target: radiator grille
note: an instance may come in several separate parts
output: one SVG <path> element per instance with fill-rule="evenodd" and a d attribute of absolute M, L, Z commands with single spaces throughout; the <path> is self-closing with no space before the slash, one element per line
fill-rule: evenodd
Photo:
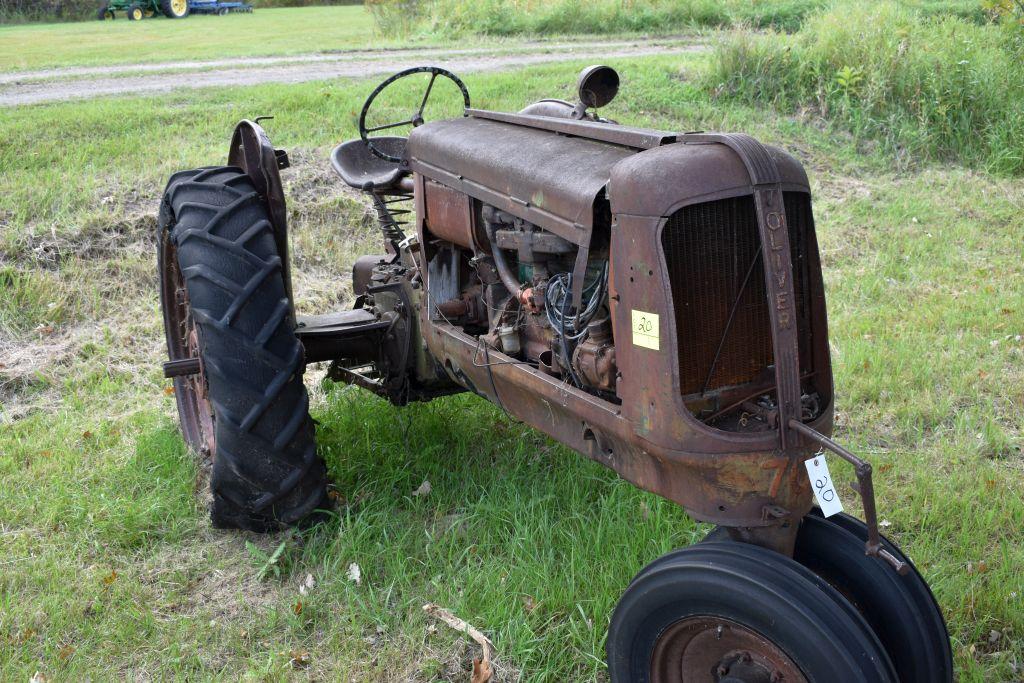
<path fill-rule="evenodd" d="M 761 247 L 753 198 L 748 195 L 684 207 L 669 218 L 662 234 L 662 243 L 669 274 L 676 323 L 681 393 L 686 395 L 753 382 L 774 362 Z M 806 193 L 787 193 L 784 198 L 794 266 L 794 281 L 801 367 L 806 368 L 810 358 L 808 283 L 807 231 L 811 226 L 810 198 Z M 735 312 L 728 323 L 735 301 Z"/>

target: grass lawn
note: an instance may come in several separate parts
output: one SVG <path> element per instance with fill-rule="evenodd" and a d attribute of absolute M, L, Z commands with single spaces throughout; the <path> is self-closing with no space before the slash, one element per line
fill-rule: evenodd
<path fill-rule="evenodd" d="M 513 421 L 476 397 L 463 395 L 398 410 L 354 388 L 312 380 L 312 403 L 319 440 L 340 500 L 337 518 L 312 530 L 261 537 L 210 529 L 197 470 L 176 432 L 173 402 L 158 368 L 163 352 L 155 281 L 154 216 L 163 182 L 173 170 L 222 162 L 234 120 L 267 110 L 277 115 L 267 126 L 276 145 L 288 149 L 294 166 L 286 175 L 300 310 L 343 306 L 351 261 L 378 241 L 360 201 L 342 189 L 326 164 L 329 147 L 354 133 L 354 116 L 375 82 L 338 81 L 26 107 L 6 111 L 0 128 L 0 390 L 0 679 L 26 680 L 37 669 L 58 680 L 141 678 L 397 681 L 465 680 L 474 648 L 443 626 L 433 631 L 420 606 L 438 602 L 491 635 L 498 651 L 498 680 L 602 680 L 604 637 L 612 608 L 634 572 L 667 550 L 696 541 L 706 531 L 676 509 Z M 1024 415 L 1023 184 L 952 165 L 901 165 L 809 115 L 786 117 L 761 107 L 715 101 L 693 84 L 707 57 L 619 60 L 623 91 L 608 113 L 626 123 L 677 129 L 743 130 L 796 152 L 809 169 L 828 289 L 839 439 L 873 461 L 882 522 L 927 577 L 949 620 L 960 681 L 1019 680 L 1024 662 L 1024 464 L 1020 448 Z M 515 109 L 542 96 L 567 97 L 581 63 L 465 77 L 475 102 L 492 109 Z M 428 496 L 411 495 L 426 479 L 433 487 Z M 351 564 L 361 567 L 361 582 L 348 578 Z M 282 40 L 277 49 L 315 49 Z M 271 10 L 237 18 L 260 22 Z"/>
<path fill-rule="evenodd" d="M 120 13 L 115 21 L 16 25 L 0 28 L 0 71 L 150 62 L 165 62 L 334 51 L 385 45 L 390 42 L 376 35 L 372 18 L 361 5 L 290 8 L 261 8 L 250 14 L 194 15 L 182 20 L 170 20 L 160 16 L 138 22 L 129 21 Z"/>

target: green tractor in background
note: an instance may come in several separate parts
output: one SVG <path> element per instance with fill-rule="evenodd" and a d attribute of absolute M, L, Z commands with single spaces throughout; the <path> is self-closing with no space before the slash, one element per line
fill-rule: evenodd
<path fill-rule="evenodd" d="M 139 20 L 153 16 L 159 12 L 172 19 L 179 19 L 188 16 L 190 10 L 188 0 L 105 0 L 98 9 L 97 14 L 98 20 L 114 19 L 117 11 L 124 11 L 129 20 Z"/>

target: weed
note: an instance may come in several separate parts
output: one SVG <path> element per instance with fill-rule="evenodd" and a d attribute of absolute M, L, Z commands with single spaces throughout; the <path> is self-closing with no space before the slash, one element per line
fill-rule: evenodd
<path fill-rule="evenodd" d="M 1005 46 L 999 26 L 979 25 L 953 16 L 928 16 L 892 3 L 853 3 L 843 3 L 810 18 L 796 35 L 735 33 L 716 48 L 714 65 L 704 83 L 717 93 L 752 103 L 767 103 L 790 113 L 813 108 L 823 117 L 865 140 L 877 140 L 903 164 L 916 159 L 953 159 L 1008 174 L 1024 174 L 1024 68 L 1017 56 Z"/>
<path fill-rule="evenodd" d="M 478 0 L 372 0 L 372 11 L 382 33 L 389 35 L 394 33 L 441 36 L 468 33 L 488 35 L 521 35 L 606 34 L 636 32 L 663 34 L 703 27 L 740 25 L 789 31 L 798 30 L 807 17 L 829 5 L 828 0 L 772 0 L 761 3 L 742 0 Z M 972 21 L 984 21 L 987 15 L 974 0 L 909 0 L 905 3 L 929 15 L 957 15 Z"/>
<path fill-rule="evenodd" d="M 264 551 L 250 541 L 246 541 L 245 546 L 250 555 L 260 566 L 256 576 L 258 580 L 264 580 L 272 575 L 275 578 L 280 578 L 282 574 L 281 558 L 287 547 L 287 541 L 283 541 L 269 554 Z"/>

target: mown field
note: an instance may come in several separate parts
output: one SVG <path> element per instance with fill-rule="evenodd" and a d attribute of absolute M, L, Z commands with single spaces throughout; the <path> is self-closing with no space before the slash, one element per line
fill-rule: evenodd
<path fill-rule="evenodd" d="M 100 3 L 95 0 L 4 0 L 0 5 L 0 24 L 8 23 L 15 24 L 38 22 L 70 22 L 96 20 Z M 362 5 L 362 0 L 254 0 L 249 3 L 258 9 L 289 7 L 297 7 L 335 5 Z"/>
<path fill-rule="evenodd" d="M 250 14 L 230 14 L 226 16 L 194 15 L 182 20 L 171 20 L 161 17 L 135 22 L 120 16 L 114 21 L 88 21 L 72 23 L 46 23 L 0 26 L 0 71 L 42 69 L 69 66 L 88 66 L 216 59 L 333 51 L 395 44 L 375 34 L 373 20 L 362 6 L 328 6 L 300 8 L 262 8 Z"/>
<path fill-rule="evenodd" d="M 294 163 L 286 173 L 299 309 L 310 312 L 346 305 L 350 264 L 377 243 L 364 203 L 341 187 L 326 163 L 330 147 L 353 134 L 355 117 L 374 80 L 348 80 L 105 99 L 3 110 L 0 120 L 0 627 L 0 680 L 25 680 L 39 670 L 52 680 L 159 679 L 410 681 L 468 680 L 468 662 L 479 650 L 421 613 L 424 602 L 441 604 L 486 632 L 496 644 L 498 681 L 604 680 L 604 637 L 612 607 L 633 574 L 659 554 L 699 539 L 706 530 L 673 507 L 547 440 L 471 395 L 400 409 L 311 373 L 313 411 L 339 505 L 333 518 L 314 529 L 263 536 L 213 530 L 205 516 L 205 479 L 175 431 L 174 400 L 158 368 L 164 354 L 155 280 L 154 215 L 164 180 L 174 170 L 221 162 L 234 121 L 255 111 L 274 111 L 268 130 Z M 676 129 L 743 130 L 790 150 L 806 163 L 812 182 L 827 287 L 840 438 L 874 462 L 882 523 L 926 575 L 949 621 L 958 673 L 962 681 L 1018 681 L 1024 676 L 1024 252 L 1024 183 L 1012 161 L 1017 73 L 1001 28 L 944 18 L 907 27 L 900 59 L 945 65 L 961 47 L 926 31 L 954 30 L 1000 69 L 1001 92 L 978 63 L 970 120 L 952 116 L 945 134 L 888 82 L 881 60 L 832 63 L 826 38 L 734 35 L 708 54 L 617 60 L 624 87 L 608 113 L 625 123 Z M 569 97 L 581 62 L 465 77 L 476 103 L 512 110 L 543 96 Z M 765 62 L 764 55 L 792 40 L 820 66 L 806 72 Z M 957 83 L 956 63 L 911 73 L 945 93 Z M 818 26 L 838 26 L 877 23 L 877 15 L 853 13 L 820 18 Z M 786 97 L 772 98 L 747 85 L 755 67 L 762 86 L 785 82 Z M 861 68 L 859 85 L 839 86 L 841 67 Z M 960 139 L 965 121 L 985 135 Z M 859 513 L 848 488 L 843 502 Z M 412 495 L 428 480 L 428 495 Z"/>

